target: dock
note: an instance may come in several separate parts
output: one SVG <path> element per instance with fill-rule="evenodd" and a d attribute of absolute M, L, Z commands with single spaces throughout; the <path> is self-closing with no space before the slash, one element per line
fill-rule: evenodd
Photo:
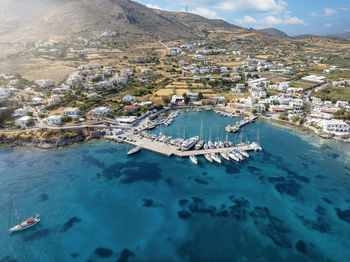
<path fill-rule="evenodd" d="M 234 132 L 232 133 L 238 132 L 240 128 L 249 123 L 250 123 L 254 122 L 257 118 L 257 116 L 253 116 L 255 117 L 246 118 L 236 123 L 235 125 L 231 126 L 226 126 L 225 131 L 228 132 Z"/>
<path fill-rule="evenodd" d="M 213 153 L 224 153 L 229 152 L 235 149 L 239 150 L 250 151 L 256 150 L 249 144 L 245 144 L 239 145 L 232 147 L 219 148 L 209 149 L 194 150 L 182 151 L 175 146 L 161 142 L 145 138 L 141 138 L 137 136 L 133 136 L 133 138 L 129 140 L 123 140 L 118 138 L 114 136 L 105 136 L 105 139 L 113 141 L 127 143 L 136 147 L 140 147 L 147 150 L 151 151 L 168 156 L 168 157 L 172 156 L 183 157 L 188 157 L 192 155 L 197 156 Z"/>

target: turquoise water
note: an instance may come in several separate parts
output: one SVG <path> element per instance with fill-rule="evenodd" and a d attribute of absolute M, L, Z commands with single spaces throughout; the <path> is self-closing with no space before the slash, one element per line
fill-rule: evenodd
<path fill-rule="evenodd" d="M 131 157 L 125 157 L 130 146 L 99 141 L 51 151 L 43 151 L 30 148 L 0 149 L 0 261 L 93 261 L 350 261 L 350 178 L 349 145 L 321 139 L 304 131 L 282 127 L 263 120 L 244 127 L 243 136 L 254 142 L 258 128 L 263 152 L 252 153 L 250 158 L 239 164 L 225 162 L 220 166 L 208 163 L 203 158 L 199 158 L 199 165 L 195 166 L 187 159 L 171 158 L 145 151 Z M 162 129 L 164 133 L 176 135 L 178 126 L 182 137 L 182 127 L 186 126 L 186 136 L 199 135 L 200 124 L 203 119 L 204 133 L 208 135 L 211 128 L 213 141 L 228 123 L 232 124 L 237 120 L 222 117 L 212 112 L 182 112 L 173 125 Z M 23 219 L 40 213 L 42 221 L 32 229 L 11 235 L 7 233 L 10 201 L 11 195 L 15 198 L 18 211 Z M 11 225 L 17 223 L 12 215 Z M 232 142 L 235 136 L 229 135 Z"/>

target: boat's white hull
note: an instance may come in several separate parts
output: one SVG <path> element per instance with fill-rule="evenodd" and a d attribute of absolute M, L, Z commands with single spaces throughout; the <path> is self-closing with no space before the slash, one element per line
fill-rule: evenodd
<path fill-rule="evenodd" d="M 211 158 L 214 159 L 212 160 L 219 164 L 221 164 L 221 159 L 215 154 L 211 154 Z"/>
<path fill-rule="evenodd" d="M 231 159 L 237 162 L 241 161 L 240 160 L 235 154 L 231 153 L 228 154 Z"/>
<path fill-rule="evenodd" d="M 198 164 L 198 160 L 197 160 L 196 156 L 191 156 L 189 157 L 191 161 L 191 162 L 197 165 Z"/>
<path fill-rule="evenodd" d="M 220 153 L 221 156 L 228 161 L 230 161 L 230 158 L 227 153 Z"/>
<path fill-rule="evenodd" d="M 213 159 L 212 159 L 210 154 L 206 154 L 204 155 L 207 161 L 212 162 L 213 162 Z"/>
<path fill-rule="evenodd" d="M 27 221 L 23 222 L 20 224 L 13 227 L 9 229 L 9 232 L 16 232 L 24 230 L 34 226 L 35 225 L 40 222 L 40 218 L 35 218 L 33 222 L 31 223 L 27 223 Z"/>

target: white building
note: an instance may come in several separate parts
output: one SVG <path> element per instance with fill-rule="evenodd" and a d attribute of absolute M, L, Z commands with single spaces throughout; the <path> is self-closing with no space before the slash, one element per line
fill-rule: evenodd
<path fill-rule="evenodd" d="M 171 101 L 171 103 L 183 103 L 184 101 L 184 97 L 180 95 L 173 95 Z"/>
<path fill-rule="evenodd" d="M 20 117 L 25 116 L 26 116 L 28 112 L 28 109 L 24 108 L 20 108 L 15 110 L 14 111 L 12 115 L 15 117 L 22 116 Z"/>
<path fill-rule="evenodd" d="M 100 107 L 96 108 L 93 110 L 94 114 L 107 116 L 107 115 L 111 114 L 111 110 L 109 108 L 105 107 Z"/>
<path fill-rule="evenodd" d="M 36 80 L 36 84 L 43 88 L 49 87 L 49 86 L 53 85 L 53 83 L 51 79 L 42 79 L 40 80 Z"/>
<path fill-rule="evenodd" d="M 66 108 L 62 111 L 62 115 L 71 117 L 73 119 L 79 118 L 79 109 L 77 108 Z"/>
<path fill-rule="evenodd" d="M 0 88 L 0 98 L 7 98 L 11 96 L 11 94 L 12 90 L 8 88 Z"/>
<path fill-rule="evenodd" d="M 337 101 L 336 103 L 336 107 L 339 107 L 337 108 L 342 107 L 347 107 L 349 104 L 349 102 L 345 101 Z"/>
<path fill-rule="evenodd" d="M 337 120 L 334 119 L 330 120 L 322 120 L 317 124 L 322 127 L 324 132 L 326 133 L 341 134 L 349 134 L 350 130 L 350 126 L 348 124 L 341 120 Z"/>
<path fill-rule="evenodd" d="M 294 110 L 300 110 L 303 105 L 304 105 L 304 101 L 301 99 L 294 99 L 290 101 L 289 104 L 290 108 Z"/>
<path fill-rule="evenodd" d="M 16 120 L 15 119 L 15 123 L 17 126 L 21 126 L 22 128 L 26 127 L 26 126 L 28 122 L 31 118 L 30 116 L 24 116 L 20 118 Z"/>
<path fill-rule="evenodd" d="M 122 100 L 126 102 L 130 102 L 131 103 L 135 102 L 135 100 L 136 100 L 134 96 L 128 95 L 126 96 L 124 96 Z"/>
<path fill-rule="evenodd" d="M 62 116 L 60 115 L 52 115 L 46 118 L 46 120 L 47 124 L 50 125 L 56 125 L 62 122 Z"/>
<path fill-rule="evenodd" d="M 41 104 L 43 101 L 43 99 L 39 97 L 36 97 L 32 99 L 32 104 L 37 105 L 37 104 Z"/>

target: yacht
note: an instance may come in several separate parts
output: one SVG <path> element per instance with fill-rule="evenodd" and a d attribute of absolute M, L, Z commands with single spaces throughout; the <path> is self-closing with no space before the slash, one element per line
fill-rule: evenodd
<path fill-rule="evenodd" d="M 195 145 L 195 149 L 198 150 L 202 149 L 204 145 L 204 141 L 202 140 L 200 141 Z"/>
<path fill-rule="evenodd" d="M 228 152 L 229 157 L 233 160 L 237 162 L 238 162 L 241 160 L 236 156 L 237 155 L 232 152 L 230 152 L 229 154 Z"/>
<path fill-rule="evenodd" d="M 210 148 L 209 147 L 207 143 L 204 143 L 204 144 L 203 148 L 206 149 Z"/>
<path fill-rule="evenodd" d="M 221 164 L 221 160 L 218 155 L 217 155 L 214 153 L 213 153 L 210 155 L 213 160 L 214 161 L 220 164 Z"/>
<path fill-rule="evenodd" d="M 223 152 L 220 153 L 220 154 L 222 158 L 227 159 L 225 160 L 230 161 L 230 158 L 228 154 Z"/>
<path fill-rule="evenodd" d="M 193 137 L 183 142 L 181 146 L 181 150 L 186 151 L 190 150 L 197 142 L 199 138 L 198 135 L 197 137 Z"/>
<path fill-rule="evenodd" d="M 244 157 L 249 158 L 249 154 L 245 151 L 243 150 L 239 150 L 239 153 L 244 156 Z"/>
<path fill-rule="evenodd" d="M 226 147 L 225 146 L 223 142 L 221 140 L 219 143 L 219 147 L 222 148 Z"/>
<path fill-rule="evenodd" d="M 127 152 L 127 154 L 128 156 L 136 153 L 140 151 L 141 149 L 141 147 L 136 147 Z"/>
<path fill-rule="evenodd" d="M 212 162 L 213 162 L 213 160 L 210 154 L 205 154 L 204 157 L 205 157 L 207 161 Z"/>
<path fill-rule="evenodd" d="M 210 141 L 209 140 L 208 145 L 210 149 L 214 149 L 215 148 L 214 144 Z"/>
<path fill-rule="evenodd" d="M 38 214 L 34 217 L 35 218 L 31 217 L 26 220 L 27 221 L 21 222 L 20 219 L 18 225 L 15 226 L 9 229 L 9 232 L 15 232 L 24 230 L 29 228 L 35 225 L 40 222 L 40 218 Z"/>
<path fill-rule="evenodd" d="M 214 144 L 215 148 L 219 148 L 220 147 L 218 142 L 216 141 Z"/>
<path fill-rule="evenodd" d="M 197 166 L 198 162 L 197 157 L 194 155 L 190 155 L 189 157 L 192 163 L 196 164 Z"/>
<path fill-rule="evenodd" d="M 244 160 L 244 158 L 237 149 L 235 149 L 231 152 L 234 154 L 238 157 L 240 161 Z"/>

